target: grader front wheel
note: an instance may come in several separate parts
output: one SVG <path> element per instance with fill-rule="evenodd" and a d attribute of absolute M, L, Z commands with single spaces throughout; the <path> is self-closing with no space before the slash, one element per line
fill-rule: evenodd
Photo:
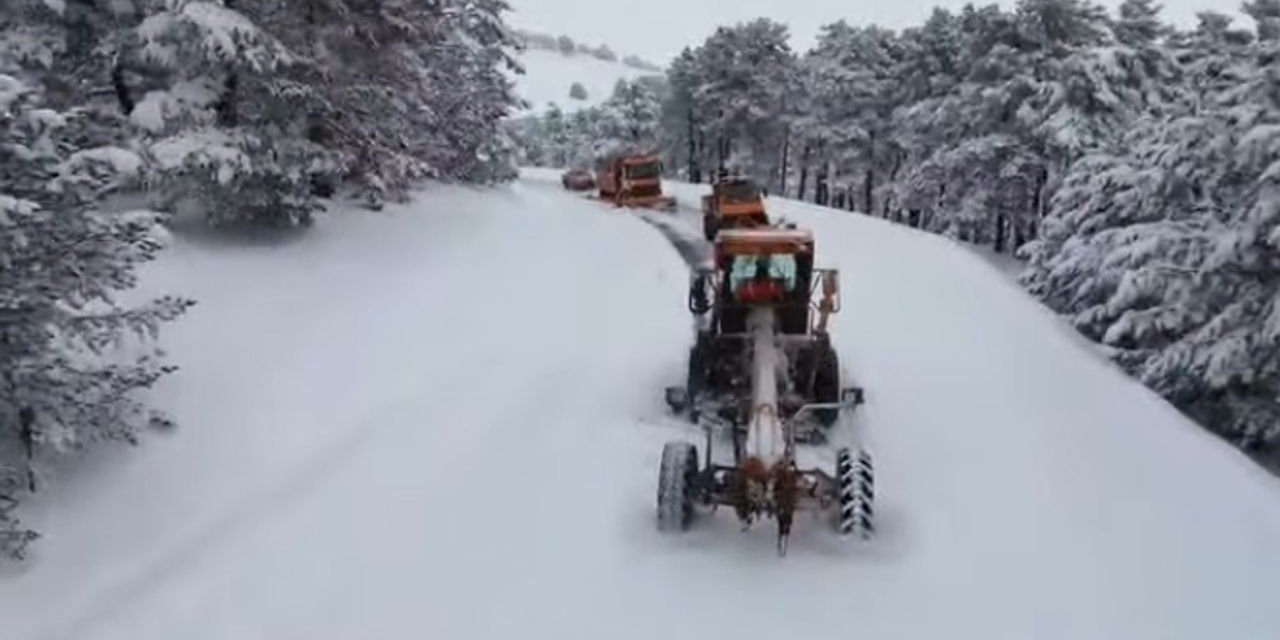
<path fill-rule="evenodd" d="M 836 472 L 838 499 L 840 510 L 837 522 L 837 528 L 840 534 L 845 535 L 856 533 L 863 539 L 869 539 L 874 533 L 874 470 L 869 452 L 859 449 L 856 456 L 847 448 L 839 451 L 837 455 Z"/>

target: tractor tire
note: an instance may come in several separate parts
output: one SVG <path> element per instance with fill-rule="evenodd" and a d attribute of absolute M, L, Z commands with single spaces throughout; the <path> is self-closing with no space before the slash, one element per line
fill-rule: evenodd
<path fill-rule="evenodd" d="M 714 241 L 719 229 L 718 221 L 714 216 L 704 213 L 703 224 L 704 237 L 709 242 Z"/>
<path fill-rule="evenodd" d="M 862 539 L 869 539 L 874 534 L 874 470 L 869 452 L 859 449 L 856 459 L 848 448 L 843 448 L 837 453 L 836 476 L 840 511 L 837 521 L 837 529 L 841 535 L 847 535 L 857 532 Z"/>
<path fill-rule="evenodd" d="M 814 403 L 837 403 L 841 401 L 840 374 L 839 360 L 835 350 L 828 344 L 824 344 L 818 347 L 815 364 L 816 368 L 814 379 Z M 823 427 L 830 427 L 835 423 L 840 414 L 840 409 L 819 409 L 814 412 L 817 420 Z"/>
<path fill-rule="evenodd" d="M 694 512 L 695 484 L 698 471 L 697 452 L 695 445 L 685 442 L 669 442 L 664 446 L 660 468 L 657 495 L 657 513 L 658 529 L 663 532 L 674 532 L 687 530 L 691 523 Z"/>

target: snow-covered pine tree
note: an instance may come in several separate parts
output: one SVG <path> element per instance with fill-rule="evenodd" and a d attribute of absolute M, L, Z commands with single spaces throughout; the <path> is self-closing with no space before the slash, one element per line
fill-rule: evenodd
<path fill-rule="evenodd" d="M 552 167 L 564 167 L 568 162 L 568 155 L 570 151 L 570 129 L 563 112 L 556 104 L 551 104 L 542 115 L 540 131 L 545 151 L 545 162 Z"/>
<path fill-rule="evenodd" d="M 1151 116 L 1104 150 L 1094 151 L 1074 166 L 1055 197 L 1041 237 L 1025 248 L 1031 264 L 1022 281 L 1050 307 L 1068 316 L 1082 333 L 1113 348 L 1116 358 L 1133 373 L 1139 373 L 1149 359 L 1207 318 L 1207 302 L 1196 284 L 1196 276 L 1208 252 L 1211 239 L 1225 231 L 1219 221 L 1232 195 L 1220 188 L 1231 153 L 1229 131 L 1215 120 L 1190 115 L 1167 118 Z"/>
<path fill-rule="evenodd" d="M 1050 306 L 1069 315 L 1083 332 L 1115 349 L 1116 358 L 1141 380 L 1207 426 L 1248 450 L 1274 450 L 1278 440 L 1280 377 L 1280 341 L 1272 320 L 1280 286 L 1280 253 L 1277 249 L 1276 219 L 1280 216 L 1280 99 L 1275 98 L 1277 49 L 1262 26 L 1257 43 L 1230 32 L 1225 21 L 1202 15 L 1201 28 L 1177 44 L 1193 83 L 1184 107 L 1149 115 L 1106 153 L 1093 153 L 1073 168 L 1057 198 L 1043 238 L 1029 248 L 1031 268 L 1023 278 Z"/>
<path fill-rule="evenodd" d="M 1249 451 L 1280 453 L 1280 285 L 1280 27 L 1280 2 L 1261 0 L 1243 7 L 1256 22 L 1256 39 L 1246 53 L 1251 65 L 1242 82 L 1225 90 L 1215 102 L 1218 117 L 1229 130 L 1232 144 L 1213 200 L 1223 203 L 1228 233 L 1218 235 L 1199 275 L 1199 301 L 1207 302 L 1212 313 L 1207 322 L 1160 354 L 1143 372 L 1145 380 L 1203 422 Z"/>
<path fill-rule="evenodd" d="M 612 95 L 602 106 L 607 114 L 607 121 L 611 123 L 612 130 L 605 132 L 611 137 L 638 147 L 656 147 L 658 132 L 658 127 L 661 114 L 661 102 L 659 96 L 648 86 L 642 82 L 619 79 L 616 84 Z"/>
<path fill-rule="evenodd" d="M 31 536 L 15 529 L 10 509 L 20 493 L 37 489 L 36 456 L 80 449 L 104 440 L 134 441 L 141 427 L 168 419 L 150 411 L 136 395 L 172 370 L 157 351 L 146 348 L 163 323 L 179 316 L 192 302 L 176 297 L 163 297 L 138 306 L 126 306 L 115 295 L 136 285 L 136 266 L 153 258 L 162 245 L 157 215 L 149 212 L 118 213 L 101 210 L 101 201 L 136 177 L 142 163 L 136 154 L 118 145 L 120 127 L 103 113 L 90 109 L 55 110 L 43 103 L 43 88 L 24 79 L 23 68 L 0 58 L 0 172 L 6 179 L 0 186 L 0 426 L 0 477 L 25 479 L 20 488 L 0 481 L 0 549 L 17 556 Z"/>
<path fill-rule="evenodd" d="M 700 104 L 695 98 L 695 93 L 702 84 L 697 54 L 694 49 L 686 47 L 672 63 L 667 72 L 669 90 L 663 102 L 660 123 L 668 164 L 673 167 L 683 167 L 683 177 L 693 183 L 701 183 L 703 175 L 703 123 L 705 116 L 699 110 Z"/>
<path fill-rule="evenodd" d="M 946 143 L 948 121 L 938 117 L 956 108 L 960 103 L 952 98 L 963 78 L 962 62 L 966 45 L 961 20 L 946 10 L 936 8 L 924 25 L 904 31 L 899 39 L 900 61 L 896 71 L 902 103 L 895 106 L 892 118 L 892 134 L 895 144 L 902 150 L 901 165 L 885 189 L 884 198 L 891 201 L 896 210 L 905 212 L 904 217 L 909 224 L 929 228 L 945 188 L 939 172 L 929 167 L 929 160 L 938 146 Z"/>
<path fill-rule="evenodd" d="M 307 168 L 320 151 L 303 136 L 305 121 L 298 108 L 318 99 L 309 87 L 290 80 L 284 69 L 304 62 L 244 14 L 216 0 L 147 0 L 146 18 L 137 26 L 131 58 L 163 80 L 163 88 L 147 92 L 132 112 L 132 121 L 149 132 L 147 154 L 156 167 L 148 183 L 155 206 L 170 212 L 185 206 L 197 209 L 214 225 L 250 222 L 284 226 L 307 224 L 318 206 L 310 191 Z"/>
<path fill-rule="evenodd" d="M 1120 43 L 1136 49 L 1142 49 L 1153 46 L 1159 41 L 1171 34 L 1173 30 L 1160 19 L 1160 7 L 1155 0 L 1125 0 L 1118 6 L 1118 16 L 1113 28 L 1114 34 Z"/>
<path fill-rule="evenodd" d="M 699 136 L 706 140 L 703 167 L 735 167 L 765 184 L 779 170 L 785 125 L 781 118 L 785 108 L 784 96 L 788 77 L 795 72 L 796 60 L 789 46 L 787 26 L 765 19 L 719 28 L 695 53 L 698 83 L 694 96 L 701 118 Z"/>
<path fill-rule="evenodd" d="M 884 182 L 895 178 L 902 161 L 902 151 L 893 136 L 892 113 L 901 100 L 898 68 L 902 53 L 896 34 L 878 27 L 855 28 L 842 21 L 824 27 L 816 46 L 804 60 L 811 70 L 808 94 L 815 118 L 822 123 L 832 173 L 841 177 L 840 185 L 846 206 L 876 214 L 875 196 Z"/>
<path fill-rule="evenodd" d="M 505 0 L 447 0 L 442 11 L 444 19 L 420 55 L 431 102 L 426 103 L 437 145 L 421 149 L 443 177 L 469 182 L 486 183 L 513 179 L 517 175 L 514 166 L 515 143 L 507 138 L 500 124 L 513 110 L 525 104 L 516 94 L 514 84 L 505 72 L 523 73 L 523 68 L 513 56 L 518 44 L 502 19 L 510 7 Z"/>
<path fill-rule="evenodd" d="M 598 147 L 606 129 L 605 118 L 602 108 L 590 108 L 577 110 L 569 118 L 567 129 L 565 159 L 568 166 L 583 168 L 592 168 L 599 153 Z"/>

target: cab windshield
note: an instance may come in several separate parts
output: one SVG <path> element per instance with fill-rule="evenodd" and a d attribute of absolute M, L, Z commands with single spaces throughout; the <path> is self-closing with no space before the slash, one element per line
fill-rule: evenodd
<path fill-rule="evenodd" d="M 730 202 L 752 202 L 759 199 L 760 195 L 760 191 L 754 183 L 745 181 L 724 184 L 721 188 L 721 192 L 726 200 Z"/>
<path fill-rule="evenodd" d="M 750 255 L 736 256 L 733 261 L 729 276 L 731 289 L 736 290 L 745 282 L 759 278 L 764 278 L 780 280 L 786 292 L 794 292 L 797 285 L 797 266 L 796 257 L 792 254 L 768 254 L 766 255 Z"/>
<path fill-rule="evenodd" d="M 632 165 L 626 166 L 626 177 L 630 179 L 650 179 L 659 177 L 660 173 L 660 165 L 655 162 L 643 164 Z"/>

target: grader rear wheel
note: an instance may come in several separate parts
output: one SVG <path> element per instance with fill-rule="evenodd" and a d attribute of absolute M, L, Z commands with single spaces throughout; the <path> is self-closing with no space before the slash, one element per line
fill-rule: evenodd
<path fill-rule="evenodd" d="M 684 442 L 669 442 L 664 447 L 659 474 L 659 482 L 657 494 L 657 517 L 659 530 L 665 532 L 685 531 L 690 525 L 694 513 L 695 482 L 698 471 L 697 449 L 694 445 Z"/>
<path fill-rule="evenodd" d="M 826 345 L 819 351 L 816 365 L 817 369 L 814 378 L 814 401 L 818 403 L 839 403 L 841 398 L 839 359 L 833 347 Z M 815 411 L 816 417 L 823 426 L 830 427 L 835 423 L 839 415 L 839 409 L 821 409 Z"/>

